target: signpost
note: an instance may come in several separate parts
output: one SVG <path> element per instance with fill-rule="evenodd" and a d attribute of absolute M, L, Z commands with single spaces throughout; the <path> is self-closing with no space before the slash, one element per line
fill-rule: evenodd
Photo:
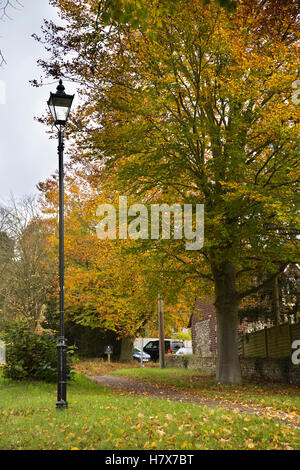
<path fill-rule="evenodd" d="M 113 352 L 113 350 L 112 346 L 108 345 L 109 346 L 105 346 L 104 351 L 104 352 L 108 357 L 108 363 L 110 363 L 110 357 Z"/>

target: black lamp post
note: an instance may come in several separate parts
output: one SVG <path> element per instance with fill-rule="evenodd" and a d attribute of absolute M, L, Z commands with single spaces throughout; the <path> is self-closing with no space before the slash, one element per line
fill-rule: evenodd
<path fill-rule="evenodd" d="M 59 167 L 59 274 L 60 296 L 60 325 L 58 345 L 58 390 L 56 407 L 60 409 L 67 408 L 68 404 L 66 400 L 66 364 L 67 348 L 64 335 L 64 188 L 63 184 L 64 176 L 63 149 L 64 151 L 63 134 L 63 130 L 67 122 L 74 95 L 67 95 L 60 79 L 56 94 L 50 92 L 50 97 L 48 101 L 48 105 L 55 125 L 58 131 L 58 145 Z"/>

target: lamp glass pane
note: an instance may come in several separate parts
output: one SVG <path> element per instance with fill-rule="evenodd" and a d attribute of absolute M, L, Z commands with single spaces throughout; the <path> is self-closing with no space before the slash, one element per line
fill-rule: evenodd
<path fill-rule="evenodd" d="M 55 107 L 56 117 L 56 121 L 61 122 L 66 122 L 68 117 L 69 112 L 69 108 L 65 106 L 61 106 L 57 105 Z"/>
<path fill-rule="evenodd" d="M 51 113 L 55 124 L 65 124 L 68 118 L 68 117 L 73 99 L 73 96 L 69 95 L 66 95 L 60 96 L 56 94 L 51 94 L 48 104 Z"/>
<path fill-rule="evenodd" d="M 50 99 L 48 103 L 49 108 L 54 122 L 56 122 L 56 118 L 55 109 L 53 105 L 52 99 Z"/>

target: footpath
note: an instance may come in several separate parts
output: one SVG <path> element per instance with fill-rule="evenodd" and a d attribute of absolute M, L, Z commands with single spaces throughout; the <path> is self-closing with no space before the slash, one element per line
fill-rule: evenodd
<path fill-rule="evenodd" d="M 229 400 L 208 399 L 198 395 L 194 395 L 184 391 L 176 391 L 160 385 L 154 385 L 140 381 L 130 379 L 111 375 L 105 376 L 87 376 L 87 378 L 100 385 L 108 387 L 134 395 L 138 395 L 162 399 L 191 403 L 201 406 L 213 407 L 217 407 L 230 410 L 239 413 L 258 416 L 283 422 L 294 427 L 300 427 L 300 417 L 297 413 L 280 411 L 270 407 L 262 406 L 251 404 L 240 404 L 234 403 Z"/>

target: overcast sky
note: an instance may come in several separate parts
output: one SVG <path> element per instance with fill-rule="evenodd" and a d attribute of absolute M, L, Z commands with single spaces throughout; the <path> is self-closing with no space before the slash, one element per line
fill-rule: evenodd
<path fill-rule="evenodd" d="M 48 0 L 20 0 L 24 7 L 17 10 L 10 8 L 8 12 L 11 18 L 0 22 L 0 49 L 5 57 L 6 63 L 0 70 L 0 202 L 4 202 L 12 194 L 17 198 L 27 195 L 37 193 L 36 185 L 39 181 L 43 181 L 57 169 L 57 144 L 55 140 L 50 140 L 44 125 L 34 121 L 34 117 L 45 113 L 50 91 L 55 91 L 57 84 L 47 85 L 40 88 L 33 88 L 28 81 L 42 76 L 42 71 L 37 65 L 37 59 L 47 56 L 43 46 L 30 36 L 34 33 L 40 34 L 43 19 L 57 19 L 56 10 L 48 4 Z M 72 93 L 76 91 L 72 85 L 65 83 L 67 92 Z"/>

